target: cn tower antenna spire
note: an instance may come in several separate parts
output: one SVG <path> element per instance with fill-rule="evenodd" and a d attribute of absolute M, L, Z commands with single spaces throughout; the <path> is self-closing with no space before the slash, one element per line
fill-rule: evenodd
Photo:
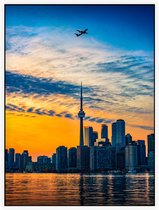
<path fill-rule="evenodd" d="M 83 110 L 83 103 L 82 88 L 82 81 L 81 84 L 81 89 L 80 93 L 81 91 L 80 98 L 80 110 L 78 114 L 78 116 L 80 119 L 80 144 L 78 145 L 83 146 L 84 145 L 83 136 L 83 119 L 85 116 L 85 112 Z"/>
<path fill-rule="evenodd" d="M 81 101 L 80 105 L 80 109 L 82 112 L 83 108 L 83 103 L 82 90 L 82 80 L 81 83 L 81 98 L 79 99 L 81 99 L 80 103 Z"/>

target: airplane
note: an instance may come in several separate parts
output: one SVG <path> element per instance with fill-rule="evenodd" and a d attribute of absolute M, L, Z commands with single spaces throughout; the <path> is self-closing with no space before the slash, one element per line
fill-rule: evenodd
<path fill-rule="evenodd" d="M 80 33 L 79 34 L 75 33 L 75 34 L 77 37 L 82 35 L 83 34 L 87 34 L 88 29 L 84 29 L 86 30 L 76 30 Z"/>

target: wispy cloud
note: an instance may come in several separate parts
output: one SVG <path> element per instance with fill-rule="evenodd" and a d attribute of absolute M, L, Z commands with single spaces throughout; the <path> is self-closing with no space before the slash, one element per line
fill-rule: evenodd
<path fill-rule="evenodd" d="M 125 51 L 117 49 L 99 42 L 89 35 L 87 38 L 83 37 L 78 40 L 70 29 L 46 28 L 34 28 L 21 26 L 17 27 L 8 28 L 7 32 L 6 71 L 6 84 L 8 103 L 13 103 L 22 109 L 22 104 L 27 103 L 28 111 L 32 112 L 34 106 L 37 114 L 45 114 L 41 109 L 41 103 L 44 109 L 50 110 L 50 115 L 62 115 L 56 112 L 56 106 L 61 107 L 61 112 L 70 109 L 70 113 L 64 113 L 65 117 L 73 119 L 78 108 L 79 90 L 80 81 L 82 80 L 84 85 L 84 100 L 85 104 L 89 109 L 96 110 L 100 110 L 113 113 L 120 116 L 124 116 L 128 119 L 137 120 L 138 117 L 146 120 L 147 117 L 152 120 L 153 107 L 154 81 L 154 72 L 153 55 L 140 51 L 136 52 L 132 51 Z M 100 118 L 95 120 L 98 123 L 107 121 L 98 116 Z M 25 97 L 31 98 L 30 102 L 26 102 Z M 55 105 L 54 110 L 50 109 L 52 103 Z M 93 116 L 88 119 L 93 122 Z M 113 119 L 106 119 L 111 121 Z"/>

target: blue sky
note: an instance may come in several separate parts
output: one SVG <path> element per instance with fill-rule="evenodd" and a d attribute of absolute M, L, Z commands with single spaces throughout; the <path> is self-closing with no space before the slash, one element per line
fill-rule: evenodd
<path fill-rule="evenodd" d="M 89 36 L 90 36 L 114 47 L 126 50 L 135 50 L 154 51 L 153 41 L 154 43 L 154 7 L 152 6 L 97 6 L 31 6 L 12 6 L 6 6 L 6 26 L 15 26 L 42 27 L 53 27 L 60 28 L 64 30 L 71 29 L 73 34 L 75 29 L 88 28 L 89 30 Z"/>
<path fill-rule="evenodd" d="M 59 117 L 63 115 L 77 120 L 77 115 L 79 108 L 79 93 L 81 80 L 83 83 L 84 99 L 84 103 L 86 114 L 86 119 L 91 122 L 101 123 L 102 122 L 111 123 L 117 119 L 123 118 L 133 131 L 135 126 L 149 131 L 153 131 L 154 95 L 154 60 L 153 53 L 154 33 L 153 6 L 36 6 L 12 6 L 6 6 L 6 79 L 7 99 L 6 106 L 8 110 L 19 111 L 51 116 L 55 114 Z M 76 29 L 84 29 L 88 28 L 88 34 L 78 37 L 75 36 Z"/>

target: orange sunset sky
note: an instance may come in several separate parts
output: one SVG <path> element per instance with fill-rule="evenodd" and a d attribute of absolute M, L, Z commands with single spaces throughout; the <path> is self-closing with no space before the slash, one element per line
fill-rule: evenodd
<path fill-rule="evenodd" d="M 83 8 L 66 9 L 61 7 L 60 9 L 54 6 L 37 8 L 34 6 L 27 7 L 23 6 L 8 6 L 6 10 L 6 123 L 6 148 L 15 148 L 15 151 L 21 153 L 25 150 L 28 150 L 34 161 L 38 155 L 48 155 L 50 158 L 58 146 L 63 145 L 69 148 L 79 144 L 79 120 L 77 116 L 80 106 L 80 83 L 83 82 L 83 96 L 84 110 L 86 114 L 84 121 L 84 126 L 92 126 L 95 131 L 98 131 L 98 136 L 100 139 L 101 124 L 105 123 L 108 125 L 110 142 L 111 140 L 111 124 L 118 119 L 125 119 L 126 127 L 126 133 L 130 133 L 134 140 L 145 140 L 147 143 L 147 135 L 154 132 L 154 78 L 153 35 L 153 26 L 150 18 L 146 26 L 141 20 L 133 18 L 134 13 L 128 13 L 125 19 L 123 12 L 114 12 L 112 6 L 112 13 L 105 8 L 98 8 L 88 9 L 87 13 Z M 84 28 L 88 28 L 88 34 L 77 38 L 74 32 L 83 25 Z M 84 23 L 78 19 L 78 12 L 84 15 L 86 22 Z M 96 19 L 94 19 L 93 10 L 97 10 Z M 103 23 L 103 18 L 107 19 L 107 25 Z M 68 14 L 64 17 L 64 11 Z M 117 38 L 114 34 L 119 34 Z M 102 23 L 102 29 L 99 28 Z"/>

